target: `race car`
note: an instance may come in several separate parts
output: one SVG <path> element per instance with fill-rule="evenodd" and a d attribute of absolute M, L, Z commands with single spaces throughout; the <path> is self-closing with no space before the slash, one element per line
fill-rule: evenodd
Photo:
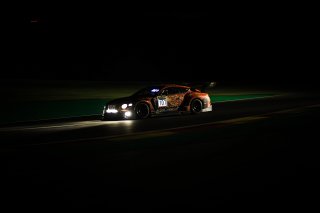
<path fill-rule="evenodd" d="M 113 100 L 107 103 L 104 107 L 102 115 L 102 120 L 112 119 L 112 118 L 135 119 L 145 119 L 151 116 L 162 115 L 169 113 L 179 113 L 188 112 L 194 114 L 205 112 L 212 111 L 212 104 L 209 95 L 205 92 L 201 92 L 201 90 L 189 86 L 173 84 L 166 84 L 162 85 L 158 85 L 145 87 L 130 96 Z"/>

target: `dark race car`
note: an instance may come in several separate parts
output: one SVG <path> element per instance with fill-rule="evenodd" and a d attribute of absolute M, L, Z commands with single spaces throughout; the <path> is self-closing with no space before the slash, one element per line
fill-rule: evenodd
<path fill-rule="evenodd" d="M 187 86 L 172 84 L 167 84 L 163 85 L 153 86 L 143 88 L 130 96 L 113 100 L 107 103 L 104 107 L 102 115 L 102 120 L 105 120 L 113 118 L 138 119 L 144 119 L 154 115 L 158 115 L 163 114 L 177 112 L 175 113 L 189 112 L 193 114 L 204 112 L 212 111 L 212 107 L 210 98 L 208 94 L 197 89 Z"/>

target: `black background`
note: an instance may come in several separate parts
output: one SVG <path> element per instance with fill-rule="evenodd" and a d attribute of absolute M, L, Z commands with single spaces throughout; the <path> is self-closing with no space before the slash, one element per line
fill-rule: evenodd
<path fill-rule="evenodd" d="M 216 5 L 196 7 L 192 5 L 185 9 L 174 9 L 172 4 L 161 10 L 159 7 L 146 7 L 146 5 L 114 5 L 89 3 L 85 4 L 76 3 L 48 5 L 32 4 L 11 6 L 2 17 L 3 45 L 2 78 L 14 78 L 63 80 L 211 80 L 226 82 L 240 82 L 256 84 L 299 85 L 313 87 L 317 85 L 315 59 L 315 15 L 311 10 L 312 6 L 269 4 L 238 4 Z"/>

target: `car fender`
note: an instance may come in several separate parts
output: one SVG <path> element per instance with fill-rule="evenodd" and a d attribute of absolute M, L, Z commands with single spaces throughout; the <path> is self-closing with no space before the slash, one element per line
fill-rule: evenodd
<path fill-rule="evenodd" d="M 141 103 L 144 103 L 148 105 L 151 113 L 154 113 L 155 110 L 153 104 L 152 105 L 151 100 L 140 100 L 136 102 L 133 109 L 135 111 L 137 105 Z"/>

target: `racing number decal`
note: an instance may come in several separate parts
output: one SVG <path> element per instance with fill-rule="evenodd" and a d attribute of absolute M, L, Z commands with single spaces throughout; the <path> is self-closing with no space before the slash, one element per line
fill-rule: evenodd
<path fill-rule="evenodd" d="M 161 99 L 158 99 L 158 107 L 166 107 L 167 105 L 167 99 L 165 98 Z"/>

